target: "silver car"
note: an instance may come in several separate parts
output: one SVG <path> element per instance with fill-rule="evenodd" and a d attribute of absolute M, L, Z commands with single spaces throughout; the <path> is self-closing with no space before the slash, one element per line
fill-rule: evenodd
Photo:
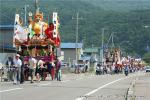
<path fill-rule="evenodd" d="M 148 67 L 146 67 L 145 71 L 148 72 L 150 72 L 150 66 Z"/>

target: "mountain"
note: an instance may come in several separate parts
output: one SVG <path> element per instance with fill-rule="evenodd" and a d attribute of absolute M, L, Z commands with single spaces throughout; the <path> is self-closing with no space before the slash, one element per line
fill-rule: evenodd
<path fill-rule="evenodd" d="M 93 4 L 94 5 L 102 8 L 106 10 L 123 11 L 136 10 L 134 9 L 138 10 L 143 9 L 150 9 L 150 0 L 83 0 Z"/>

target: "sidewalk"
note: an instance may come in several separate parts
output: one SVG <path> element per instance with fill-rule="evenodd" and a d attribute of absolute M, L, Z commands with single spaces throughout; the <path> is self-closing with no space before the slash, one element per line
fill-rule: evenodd
<path fill-rule="evenodd" d="M 137 81 L 136 79 L 135 86 L 135 94 L 134 92 L 135 96 L 135 100 L 150 100 L 150 74 L 145 74 L 147 75 L 141 76 L 139 77 Z"/>
<path fill-rule="evenodd" d="M 138 76 L 138 74 L 135 80 L 134 79 L 130 86 L 127 92 L 127 99 L 125 100 L 150 100 L 150 73 L 143 73 L 145 74 Z"/>

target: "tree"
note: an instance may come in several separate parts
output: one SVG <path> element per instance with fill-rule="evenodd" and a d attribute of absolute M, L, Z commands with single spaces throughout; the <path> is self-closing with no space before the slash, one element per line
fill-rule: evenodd
<path fill-rule="evenodd" d="M 150 64 L 150 52 L 148 52 L 144 54 L 143 59 L 146 63 Z"/>

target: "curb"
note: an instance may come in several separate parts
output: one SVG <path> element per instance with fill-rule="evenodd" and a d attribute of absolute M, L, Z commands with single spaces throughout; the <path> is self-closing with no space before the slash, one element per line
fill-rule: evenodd
<path fill-rule="evenodd" d="M 136 81 L 139 79 L 137 78 L 135 79 L 134 79 L 130 86 L 127 90 L 127 92 L 125 96 L 125 100 L 135 100 L 136 99 L 135 92 L 135 87 Z"/>

